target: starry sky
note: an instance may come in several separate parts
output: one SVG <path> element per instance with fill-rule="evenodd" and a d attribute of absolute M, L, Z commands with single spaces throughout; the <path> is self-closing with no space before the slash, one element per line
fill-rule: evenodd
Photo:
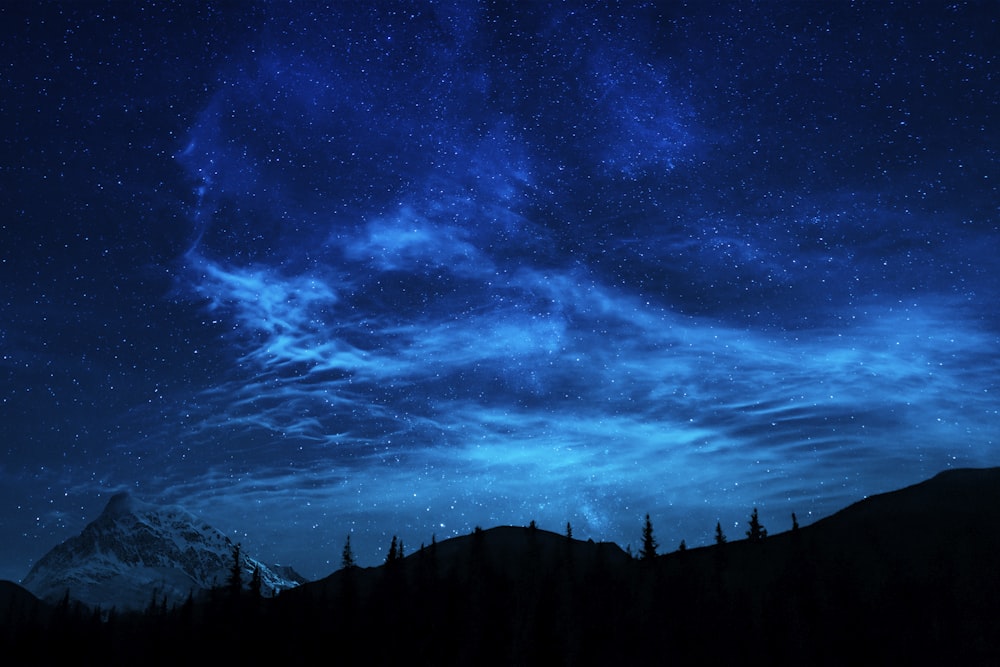
<path fill-rule="evenodd" d="M 146 501 L 181 504 L 266 561 L 292 565 L 311 579 L 334 571 L 347 533 L 361 565 L 381 563 L 394 533 L 408 548 L 498 524 L 527 525 L 637 547 L 648 511 L 663 551 L 709 543 L 717 520 L 731 539 L 742 537 L 753 505 L 772 533 L 812 522 L 870 494 L 912 484 L 949 467 L 1000 465 L 1000 263 L 996 2 L 521 3 L 493 2 L 28 3 L 0 7 L 0 567 L 0 578 L 20 580 L 37 558 L 96 518 L 112 493 L 128 489 Z"/>

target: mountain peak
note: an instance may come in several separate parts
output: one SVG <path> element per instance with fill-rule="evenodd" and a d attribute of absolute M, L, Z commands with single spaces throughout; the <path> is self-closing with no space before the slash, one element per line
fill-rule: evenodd
<path fill-rule="evenodd" d="M 112 496 L 102 513 L 102 516 L 112 518 L 135 513 L 137 502 L 128 491 L 123 491 Z"/>
<path fill-rule="evenodd" d="M 23 586 L 41 599 L 58 600 L 70 589 L 72 598 L 91 606 L 137 609 L 147 604 L 154 591 L 159 598 L 182 602 L 190 592 L 209 589 L 226 580 L 232 567 L 233 545 L 224 534 L 177 506 L 161 506 L 136 499 L 126 491 L 112 496 L 98 519 L 87 525 L 80 534 L 58 545 L 36 562 L 23 581 Z M 287 573 L 277 573 L 244 553 L 241 557 L 241 567 L 248 582 L 252 572 L 259 567 L 265 591 L 277 591 L 296 586 L 300 582 L 286 578 Z"/>

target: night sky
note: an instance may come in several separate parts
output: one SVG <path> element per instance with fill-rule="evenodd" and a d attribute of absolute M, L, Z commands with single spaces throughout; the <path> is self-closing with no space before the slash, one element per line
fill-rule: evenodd
<path fill-rule="evenodd" d="M 732 540 L 743 536 L 752 506 L 771 533 L 789 529 L 793 510 L 803 526 L 867 495 L 917 482 L 949 467 L 1000 465 L 1000 228 L 998 220 L 998 6 L 995 2 L 529 3 L 37 3 L 19 0 L 0 7 L 0 578 L 19 580 L 42 554 L 95 519 L 112 493 L 128 489 L 146 501 L 182 505 L 230 535 L 252 554 L 319 578 L 337 569 L 348 532 L 361 565 L 381 563 L 394 533 L 407 548 L 500 524 L 527 525 L 637 547 L 647 511 L 663 551 L 709 543 L 717 520 Z"/>

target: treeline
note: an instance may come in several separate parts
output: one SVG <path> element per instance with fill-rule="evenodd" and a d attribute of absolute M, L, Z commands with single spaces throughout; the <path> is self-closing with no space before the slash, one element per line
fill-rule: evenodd
<path fill-rule="evenodd" d="M 644 663 L 692 665 L 999 664 L 1000 578 L 993 562 L 961 544 L 951 549 L 918 538 L 872 557 L 863 534 L 798 529 L 770 537 L 753 512 L 745 540 L 729 542 L 718 525 L 715 545 L 661 554 L 648 516 L 638 559 L 615 546 L 578 540 L 535 527 L 478 529 L 468 536 L 423 546 L 408 555 L 396 541 L 383 567 L 357 568 L 348 538 L 342 554 L 343 568 L 326 579 L 268 598 L 235 564 L 228 582 L 203 597 L 169 606 L 154 594 L 145 612 L 124 614 L 85 609 L 67 599 L 48 615 L 7 614 L 0 648 L 7 664 L 52 664 L 69 653 L 77 664 L 126 665 L 218 661 L 252 664 L 291 664 L 578 665 Z"/>

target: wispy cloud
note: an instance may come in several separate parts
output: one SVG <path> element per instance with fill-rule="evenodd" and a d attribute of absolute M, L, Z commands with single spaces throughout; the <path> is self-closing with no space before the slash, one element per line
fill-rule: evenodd
<path fill-rule="evenodd" d="M 975 465 L 983 461 L 981 443 L 992 443 L 1000 362 L 991 352 L 997 339 L 979 320 L 942 299 L 860 305 L 844 314 L 845 327 L 771 332 L 727 325 L 714 318 L 678 314 L 580 268 L 527 267 L 482 273 L 478 307 L 458 314 L 434 307 L 402 318 L 391 313 L 358 313 L 355 299 L 365 298 L 352 281 L 323 279 L 338 272 L 295 273 L 262 267 L 229 267 L 203 259 L 197 292 L 213 315 L 239 324 L 228 332 L 238 362 L 187 406 L 181 443 L 204 469 L 196 474 L 185 461 L 130 445 L 161 472 L 139 491 L 179 502 L 229 531 L 260 524 L 243 542 L 319 577 L 336 567 L 335 554 L 348 530 L 367 563 L 378 561 L 388 532 L 398 533 L 410 544 L 469 531 L 475 524 L 524 523 L 532 519 L 557 530 L 570 520 L 579 535 L 635 543 L 639 516 L 650 511 L 661 524 L 662 539 L 704 543 L 718 519 L 732 533 L 750 505 L 760 505 L 765 522 L 780 527 L 793 510 L 806 522 L 865 495 L 920 479 L 948 464 Z M 175 427 L 166 423 L 157 441 L 177 436 Z"/>

